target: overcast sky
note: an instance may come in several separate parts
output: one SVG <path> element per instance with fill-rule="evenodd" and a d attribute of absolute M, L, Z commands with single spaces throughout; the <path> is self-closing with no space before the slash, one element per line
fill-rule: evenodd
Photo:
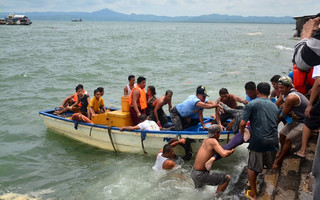
<path fill-rule="evenodd" d="M 168 16 L 194 16 L 210 14 L 225 14 L 230 15 L 253 16 L 300 16 L 317 14 L 320 10 L 320 1 L 310 0 L 0 0 L 0 12 L 14 12 L 17 14 L 22 14 L 25 12 L 44 12 L 48 11 L 67 12 L 92 12 L 107 8 L 120 13 L 129 14 L 133 13 L 138 14 L 148 14 Z"/>

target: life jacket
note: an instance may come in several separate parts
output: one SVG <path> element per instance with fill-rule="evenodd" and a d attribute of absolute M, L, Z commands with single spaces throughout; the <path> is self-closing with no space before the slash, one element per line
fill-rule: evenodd
<path fill-rule="evenodd" d="M 79 101 L 78 100 L 78 95 L 76 91 L 73 98 L 74 103 L 75 102 Z M 88 95 L 88 92 L 84 90 L 83 89 L 83 93 Z M 79 102 L 78 106 L 81 107 L 81 103 Z"/>
<path fill-rule="evenodd" d="M 141 89 L 137 84 L 137 86 L 133 88 L 130 94 L 129 103 L 131 105 L 132 105 L 133 93 L 134 90 L 139 90 L 140 95 L 138 107 L 142 108 L 140 109 L 142 110 L 147 108 L 147 102 L 146 93 L 144 89 Z"/>
<path fill-rule="evenodd" d="M 315 81 L 316 80 L 312 78 L 313 68 L 313 66 L 309 72 L 304 71 L 300 71 L 297 67 L 296 64 L 294 64 L 293 69 L 293 82 L 294 88 L 304 95 L 308 93 L 308 92 L 312 87 Z"/>

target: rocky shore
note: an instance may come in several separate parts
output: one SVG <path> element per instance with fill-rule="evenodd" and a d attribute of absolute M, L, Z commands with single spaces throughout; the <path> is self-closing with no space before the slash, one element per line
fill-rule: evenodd
<path fill-rule="evenodd" d="M 314 178 L 312 175 L 312 168 L 315 152 L 318 134 L 313 134 L 309 140 L 308 145 L 307 151 L 306 158 L 301 158 L 292 154 L 291 154 L 285 158 L 281 167 L 277 169 L 266 170 L 261 174 L 257 177 L 258 185 L 258 199 L 263 200 L 313 200 L 313 193 Z M 244 194 L 247 187 L 247 168 L 245 168 L 239 178 L 237 184 L 242 185 L 244 189 L 242 191 L 238 190 L 232 191 L 230 192 L 234 194 L 234 196 L 241 200 L 248 199 Z"/>

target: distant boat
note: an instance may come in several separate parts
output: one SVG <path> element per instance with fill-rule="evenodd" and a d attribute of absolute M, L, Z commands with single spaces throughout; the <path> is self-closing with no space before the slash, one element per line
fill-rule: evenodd
<path fill-rule="evenodd" d="M 19 15 L 13 14 L 9 14 L 5 19 L 7 25 L 31 25 L 32 23 L 29 18 L 25 15 Z"/>
<path fill-rule="evenodd" d="M 82 22 L 82 19 L 80 18 L 78 19 L 73 19 L 72 22 Z"/>

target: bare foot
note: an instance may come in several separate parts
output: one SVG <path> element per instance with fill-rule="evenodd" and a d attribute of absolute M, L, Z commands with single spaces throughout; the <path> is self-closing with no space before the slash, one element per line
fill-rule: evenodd
<path fill-rule="evenodd" d="M 272 167 L 274 169 L 279 168 L 281 165 L 281 161 L 280 163 L 279 159 L 276 159 L 273 164 Z"/>
<path fill-rule="evenodd" d="M 301 151 L 296 151 L 298 152 L 294 152 L 294 155 L 298 156 L 302 158 L 305 158 L 306 156 L 306 154 Z"/>
<path fill-rule="evenodd" d="M 246 198 L 247 196 L 250 200 L 254 200 L 257 199 L 251 196 L 252 195 L 252 191 L 250 190 L 246 190 L 245 192 Z"/>
<path fill-rule="evenodd" d="M 211 157 L 205 164 L 205 168 L 209 171 L 211 169 L 212 165 L 216 158 L 215 157 Z"/>

